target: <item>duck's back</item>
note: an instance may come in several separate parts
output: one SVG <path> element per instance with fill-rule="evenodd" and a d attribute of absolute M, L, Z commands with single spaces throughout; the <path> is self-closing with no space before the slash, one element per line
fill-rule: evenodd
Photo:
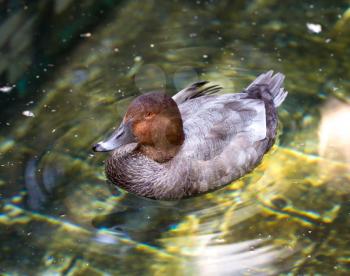
<path fill-rule="evenodd" d="M 222 153 L 235 137 L 240 137 L 245 143 L 249 141 L 251 144 L 266 139 L 266 112 L 264 100 L 258 99 L 251 99 L 247 93 L 239 93 L 235 94 L 213 95 L 192 99 L 178 106 L 182 115 L 185 135 L 185 141 L 181 153 L 187 157 L 202 160 L 209 160 Z M 244 145 L 240 146 L 244 151 Z"/>

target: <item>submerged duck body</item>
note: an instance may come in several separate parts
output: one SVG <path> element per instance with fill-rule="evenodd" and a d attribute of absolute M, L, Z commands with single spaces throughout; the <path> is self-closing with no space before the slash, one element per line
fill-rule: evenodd
<path fill-rule="evenodd" d="M 168 200 L 188 197 L 211 191 L 230 183 L 254 169 L 261 161 L 264 155 L 271 147 L 275 141 L 278 120 L 277 115 L 277 108 L 284 100 L 288 93 L 283 89 L 284 74 L 269 72 L 261 75 L 254 81 L 241 93 L 227 94 L 218 94 L 221 88 L 206 82 L 195 83 L 184 89 L 172 97 L 162 93 L 150 93 L 139 96 L 131 104 L 119 128 L 107 139 L 93 146 L 95 151 L 113 151 L 106 163 L 106 174 L 109 180 L 117 186 L 137 195 L 150 198 Z"/>

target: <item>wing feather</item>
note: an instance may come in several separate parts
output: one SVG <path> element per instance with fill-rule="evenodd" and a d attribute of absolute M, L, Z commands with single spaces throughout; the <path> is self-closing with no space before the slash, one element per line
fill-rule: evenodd
<path fill-rule="evenodd" d="M 179 105 L 180 111 L 183 115 L 183 121 L 186 138 L 182 151 L 187 157 L 202 160 L 209 160 L 221 153 L 232 140 L 235 136 L 244 134 L 253 142 L 266 138 L 266 125 L 265 106 L 263 100 L 253 99 L 244 99 L 244 94 L 225 94 L 227 95 L 207 96 L 202 101 L 201 97 Z M 198 104 L 198 108 L 193 107 Z"/>
<path fill-rule="evenodd" d="M 191 99 L 193 99 L 207 95 L 212 95 L 217 93 L 222 90 L 222 87 L 218 85 L 210 83 L 211 82 L 205 81 L 201 81 L 192 84 L 180 91 L 172 97 L 174 101 L 178 104 L 181 104 Z"/>

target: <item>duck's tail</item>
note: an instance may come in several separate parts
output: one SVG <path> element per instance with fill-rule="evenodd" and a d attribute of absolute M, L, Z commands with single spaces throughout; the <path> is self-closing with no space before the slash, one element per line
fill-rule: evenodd
<path fill-rule="evenodd" d="M 283 89 L 283 84 L 285 77 L 282 73 L 278 73 L 274 74 L 272 70 L 269 71 L 258 76 L 245 90 L 249 94 L 256 98 L 260 98 L 264 100 L 272 100 L 275 107 L 280 106 L 287 96 L 288 92 Z"/>

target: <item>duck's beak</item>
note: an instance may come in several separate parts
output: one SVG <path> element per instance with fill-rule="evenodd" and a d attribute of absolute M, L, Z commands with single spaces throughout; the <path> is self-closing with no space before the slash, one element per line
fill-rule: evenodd
<path fill-rule="evenodd" d="M 104 152 L 111 151 L 122 146 L 132 143 L 136 143 L 136 139 L 132 132 L 131 125 L 129 122 L 127 123 L 122 123 L 117 130 L 112 133 L 107 139 L 98 143 L 94 145 L 92 149 L 96 152 Z"/>

